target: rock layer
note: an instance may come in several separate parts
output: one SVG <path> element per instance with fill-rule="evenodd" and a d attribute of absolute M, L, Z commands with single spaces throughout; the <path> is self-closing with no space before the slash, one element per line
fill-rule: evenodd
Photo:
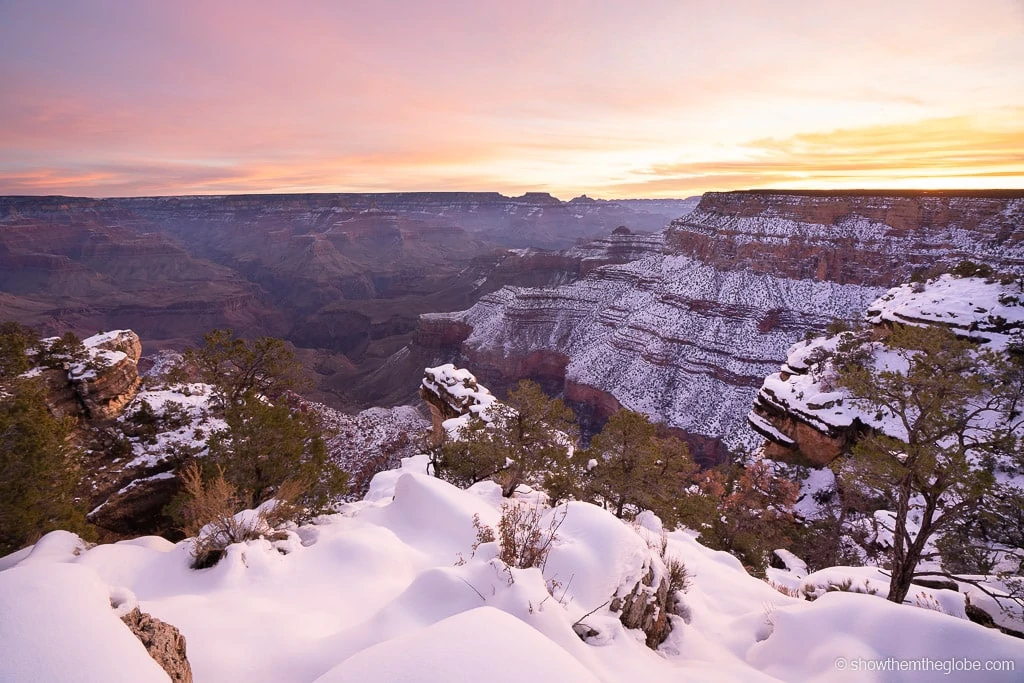
<path fill-rule="evenodd" d="M 244 337 L 270 335 L 291 340 L 318 381 L 311 397 L 347 408 L 405 402 L 423 366 L 412 368 L 388 386 L 371 377 L 386 358 L 410 341 L 420 312 L 464 309 L 484 294 L 507 284 L 550 286 L 571 281 L 593 262 L 534 248 L 565 248 L 625 225 L 630 232 L 657 230 L 691 207 L 686 201 L 610 202 L 581 197 L 566 203 L 541 192 L 511 198 L 496 193 L 379 193 L 126 198 L 0 197 L 0 320 L 11 319 L 54 334 L 129 326 L 141 332 L 150 348 L 177 348 L 198 343 L 211 328 L 231 328 Z"/>

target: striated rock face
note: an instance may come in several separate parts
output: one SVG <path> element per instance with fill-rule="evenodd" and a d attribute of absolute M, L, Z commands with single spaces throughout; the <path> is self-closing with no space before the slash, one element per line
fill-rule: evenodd
<path fill-rule="evenodd" d="M 118 330 L 96 335 L 83 340 L 85 356 L 81 361 L 68 364 L 64 370 L 53 368 L 38 371 L 46 388 L 46 399 L 51 412 L 58 416 L 80 416 L 95 420 L 112 420 L 135 397 L 141 384 L 137 366 L 142 348 L 140 338 L 132 330 Z M 53 340 L 42 340 L 46 343 Z"/>
<path fill-rule="evenodd" d="M 244 337 L 271 335 L 292 341 L 317 382 L 311 397 L 349 408 L 406 402 L 423 364 L 409 363 L 391 384 L 374 375 L 390 355 L 410 342 L 421 312 L 466 309 L 483 294 L 506 285 L 551 286 L 572 281 L 592 262 L 536 248 L 566 248 L 624 225 L 633 233 L 662 229 L 667 222 L 692 208 L 689 201 L 611 202 L 580 197 L 566 203 L 541 192 L 511 198 L 496 193 L 377 193 L 128 198 L 0 197 L 0 319 L 12 319 L 53 334 L 130 326 L 142 333 L 151 348 L 178 348 L 197 343 L 211 328 L 231 328 Z M 607 256 L 625 260 L 629 253 Z"/>
<path fill-rule="evenodd" d="M 88 369 L 81 373 L 72 372 L 69 376 L 89 418 L 101 420 L 114 419 L 136 395 L 141 384 L 137 366 L 142 350 L 140 338 L 131 330 L 118 330 L 108 333 L 101 333 L 82 341 L 94 358 L 102 358 L 104 362 L 95 370 Z"/>
<path fill-rule="evenodd" d="M 185 638 L 176 627 L 142 612 L 136 607 L 127 614 L 123 616 L 122 620 L 140 641 L 150 655 L 164 670 L 174 683 L 191 683 L 193 679 L 190 663 L 187 658 Z"/>
<path fill-rule="evenodd" d="M 937 262 L 965 259 L 986 262 L 997 261 L 1002 267 L 1024 265 L 1023 233 L 1024 215 L 1024 193 L 1009 191 L 967 193 L 945 192 L 870 193 L 858 192 L 754 192 L 706 193 L 697 209 L 674 227 L 669 238 L 674 250 L 727 269 L 741 268 L 797 279 L 829 280 L 840 283 L 888 287 L 909 276 L 915 268 L 929 268 Z"/>
<path fill-rule="evenodd" d="M 527 360 L 539 353 L 565 355 L 564 380 L 547 365 L 547 389 L 562 392 L 597 423 L 617 404 L 646 413 L 694 437 L 691 442 L 706 463 L 722 457 L 724 446 L 758 446 L 761 440 L 744 419 L 765 375 L 775 371 L 791 345 L 810 331 L 822 331 L 832 319 L 857 317 L 887 287 L 909 278 L 918 268 L 969 259 L 1012 270 L 1024 265 L 1024 193 L 998 196 L 947 193 L 839 194 L 736 192 L 707 194 L 693 213 L 670 224 L 656 249 L 652 237 L 634 260 L 595 266 L 575 282 L 545 289 L 508 287 L 486 295 L 465 312 L 421 316 L 422 339 L 446 339 L 449 343 L 431 348 L 435 361 L 452 361 L 470 368 L 499 394 L 517 380 L 537 370 Z M 608 252 L 613 241 L 636 236 L 614 235 L 593 253 Z M 411 354 L 429 355 L 413 346 Z M 462 338 L 455 349 L 449 342 Z"/>

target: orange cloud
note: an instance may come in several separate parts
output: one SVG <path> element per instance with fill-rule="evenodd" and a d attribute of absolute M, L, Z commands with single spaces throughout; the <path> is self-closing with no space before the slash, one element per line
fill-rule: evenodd
<path fill-rule="evenodd" d="M 714 189 L 765 188 L 835 188 L 868 187 L 973 188 L 997 184 L 1001 187 L 1024 187 L 1024 110 L 1014 110 L 1008 118 L 1011 123 L 1002 127 L 988 127 L 973 117 L 949 117 L 904 124 L 842 129 L 826 133 L 806 133 L 780 140 L 772 138 L 753 141 L 743 147 L 745 158 L 733 160 L 707 160 L 655 165 L 642 170 L 638 178 L 604 188 L 611 194 L 621 196 L 636 194 L 668 195 L 691 194 Z"/>

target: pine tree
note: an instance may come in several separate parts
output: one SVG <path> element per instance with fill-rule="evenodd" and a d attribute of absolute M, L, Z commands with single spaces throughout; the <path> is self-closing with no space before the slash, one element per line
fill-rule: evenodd
<path fill-rule="evenodd" d="M 522 483 L 542 485 L 547 472 L 562 470 L 574 446 L 574 415 L 560 400 L 547 397 L 536 383 L 524 380 L 508 396 L 505 402 L 493 404 L 489 411 L 490 423 L 475 418 L 459 437 L 443 447 L 443 470 L 453 479 L 466 483 L 492 478 L 500 484 L 504 497 L 510 497 Z"/>
<path fill-rule="evenodd" d="M 667 520 L 675 516 L 671 508 L 683 490 L 691 481 L 696 468 L 684 443 L 672 436 L 658 436 L 657 428 L 645 414 L 623 409 L 613 415 L 600 433 L 593 438 L 587 454 L 597 462 L 591 473 L 591 488 L 595 495 L 611 506 L 617 517 L 622 518 L 631 506 L 634 510 L 649 509 Z"/>

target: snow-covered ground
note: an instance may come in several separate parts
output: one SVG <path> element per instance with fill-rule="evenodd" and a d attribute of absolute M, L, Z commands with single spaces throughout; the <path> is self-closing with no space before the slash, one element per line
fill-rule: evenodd
<path fill-rule="evenodd" d="M 897 606 L 869 593 L 823 592 L 814 602 L 789 597 L 747 574 L 733 556 L 704 548 L 686 531 L 667 533 L 667 556 L 683 559 L 692 578 L 668 640 L 656 652 L 646 648 L 642 632 L 626 630 L 605 604 L 615 593 L 636 584 L 652 541 L 660 540 L 659 523 L 649 513 L 632 525 L 586 503 L 570 503 L 545 569 L 505 570 L 492 543 L 474 549 L 473 515 L 492 527 L 499 518 L 501 501 L 496 484 L 483 483 L 464 491 L 425 474 L 424 456 L 404 460 L 402 469 L 377 474 L 365 499 L 277 541 L 258 540 L 229 547 L 226 557 L 212 569 L 190 570 L 189 544 L 149 537 L 89 548 L 66 532 L 52 532 L 33 547 L 0 560 L 0 681 L 134 681 L 167 680 L 117 616 L 134 605 L 179 628 L 186 638 L 195 681 L 605 681 L 837 681 L 1020 680 L 1024 667 L 1024 642 L 960 619 L 954 592 L 934 591 L 921 607 Z M 827 578 L 840 582 L 847 576 L 885 595 L 885 577 L 873 568 L 833 571 Z M 774 572 L 773 580 L 791 587 L 817 581 L 797 573 Z M 571 628 L 579 620 L 598 632 L 584 643 Z"/>

